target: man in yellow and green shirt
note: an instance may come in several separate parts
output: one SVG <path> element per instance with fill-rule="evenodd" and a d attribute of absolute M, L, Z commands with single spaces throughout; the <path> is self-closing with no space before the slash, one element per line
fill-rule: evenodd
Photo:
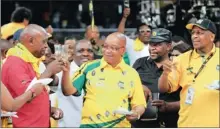
<path fill-rule="evenodd" d="M 169 62 L 163 63 L 163 69 L 164 71 L 159 80 L 159 88 L 161 92 L 172 92 L 177 90 L 181 85 L 182 89 L 180 95 L 180 109 L 179 114 L 178 127 L 220 127 L 220 115 L 219 108 L 220 101 L 219 94 L 220 96 L 219 83 L 219 72 L 220 68 L 219 61 L 219 48 L 215 47 L 213 42 L 215 37 L 216 32 L 216 28 L 214 23 L 207 19 L 200 19 L 194 24 L 188 24 L 186 28 L 193 31 L 191 36 L 194 48 L 194 50 L 185 53 L 176 58 L 173 63 Z"/>
<path fill-rule="evenodd" d="M 103 59 L 97 60 L 83 64 L 76 73 L 75 73 L 71 83 L 68 73 L 69 69 L 67 64 L 67 66 L 63 73 L 62 84 L 62 90 L 65 95 L 80 95 L 82 89 L 85 91 L 84 104 L 83 103 L 81 126 L 79 127 L 131 127 L 129 120 L 130 121 L 137 120 L 142 115 L 144 111 L 146 106 L 146 102 L 143 91 L 142 85 L 138 74 L 133 68 L 129 66 L 123 61 L 122 57 L 125 51 L 125 42 L 126 40 L 123 34 L 116 32 L 108 36 L 104 44 L 103 49 Z M 133 112 L 131 115 L 125 115 L 115 114 L 113 111 L 121 107 L 130 110 Z"/>

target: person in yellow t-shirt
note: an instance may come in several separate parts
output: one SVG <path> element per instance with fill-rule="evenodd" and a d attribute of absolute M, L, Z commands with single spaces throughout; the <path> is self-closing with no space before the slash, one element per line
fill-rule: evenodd
<path fill-rule="evenodd" d="M 1 32 L 2 36 L 1 38 L 9 40 L 13 38 L 13 34 L 18 30 L 24 28 L 28 25 L 32 18 L 32 14 L 31 10 L 25 7 L 20 7 L 16 9 L 12 14 L 11 18 L 11 22 L 2 26 L 1 28 Z"/>
<path fill-rule="evenodd" d="M 116 32 L 109 35 L 106 40 L 103 46 L 103 57 L 102 59 L 84 63 L 74 75 L 72 82 L 69 78 L 69 65 L 67 64 L 64 70 L 62 80 L 62 90 L 65 95 L 79 95 L 83 89 L 85 91 L 84 102 L 82 112 L 82 118 L 80 127 L 94 127 L 98 128 L 103 127 L 131 127 L 130 121 L 138 120 L 144 111 L 146 106 L 146 102 L 142 86 L 139 75 L 133 68 L 126 64 L 122 58 L 125 51 L 126 40 L 124 34 Z M 131 110 L 133 113 L 125 115 L 118 114 L 114 111 L 119 108 L 123 108 L 127 110 Z"/>
<path fill-rule="evenodd" d="M 214 23 L 208 19 L 200 19 L 194 24 L 189 24 L 185 27 L 191 31 L 191 37 L 193 44 L 194 50 L 191 50 L 175 58 L 173 62 L 166 61 L 163 65 L 163 72 L 160 78 L 158 83 L 160 92 L 171 92 L 176 91 L 179 87 L 183 87 L 180 93 L 180 109 L 179 114 L 178 127 L 220 127 L 220 115 L 219 108 L 220 101 L 219 94 L 220 96 L 219 83 L 219 72 L 220 68 L 219 61 L 219 48 L 215 47 L 214 42 L 216 31 L 216 27 Z"/>

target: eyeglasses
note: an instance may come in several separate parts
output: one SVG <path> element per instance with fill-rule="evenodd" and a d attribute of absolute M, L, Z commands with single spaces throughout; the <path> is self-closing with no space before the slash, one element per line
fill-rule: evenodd
<path fill-rule="evenodd" d="M 151 30 L 149 29 L 145 30 L 139 30 L 140 33 L 146 33 L 144 32 L 151 33 Z"/>
<path fill-rule="evenodd" d="M 105 45 L 103 45 L 102 47 L 104 50 L 108 50 L 106 49 L 113 51 L 117 51 L 122 48 L 125 48 L 123 47 L 116 47 Z"/>

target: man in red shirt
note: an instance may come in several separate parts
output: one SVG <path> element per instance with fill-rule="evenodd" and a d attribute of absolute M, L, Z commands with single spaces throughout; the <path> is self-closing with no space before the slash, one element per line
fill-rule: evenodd
<path fill-rule="evenodd" d="M 63 64 L 61 61 L 56 60 L 52 62 L 47 67 L 44 73 L 40 74 L 39 69 L 39 64 L 41 61 L 41 57 L 45 54 L 45 50 L 47 47 L 47 43 L 48 35 L 46 31 L 41 27 L 37 25 L 29 24 L 23 31 L 20 36 L 21 43 L 19 43 L 14 47 L 10 49 L 7 54 L 7 58 L 2 68 L 2 81 L 9 91 L 14 98 L 23 94 L 29 85 L 32 80 L 36 77 L 39 79 L 45 78 L 49 78 L 62 70 Z M 49 127 L 49 119 L 51 114 L 54 119 L 62 118 L 62 110 L 52 107 L 50 110 L 49 96 L 45 87 L 39 96 L 35 96 L 35 92 L 36 91 L 32 90 L 32 98 L 30 102 L 25 104 L 17 111 L 18 118 L 12 118 L 13 123 L 13 127 Z"/>

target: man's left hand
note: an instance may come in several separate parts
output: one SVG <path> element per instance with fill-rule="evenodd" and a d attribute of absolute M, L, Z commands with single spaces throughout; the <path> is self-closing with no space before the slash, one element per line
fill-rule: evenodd
<path fill-rule="evenodd" d="M 126 115 L 126 119 L 129 121 L 134 121 L 138 120 L 140 116 L 139 115 L 137 112 L 133 111 L 131 112 L 134 112 L 130 115 Z"/>
<path fill-rule="evenodd" d="M 63 118 L 63 111 L 62 110 L 58 108 L 52 107 L 51 110 L 51 116 L 54 120 L 58 120 L 62 118 Z"/>
<path fill-rule="evenodd" d="M 157 106 L 160 112 L 166 112 L 166 102 L 163 100 L 154 100 L 151 102 L 152 106 Z"/>

